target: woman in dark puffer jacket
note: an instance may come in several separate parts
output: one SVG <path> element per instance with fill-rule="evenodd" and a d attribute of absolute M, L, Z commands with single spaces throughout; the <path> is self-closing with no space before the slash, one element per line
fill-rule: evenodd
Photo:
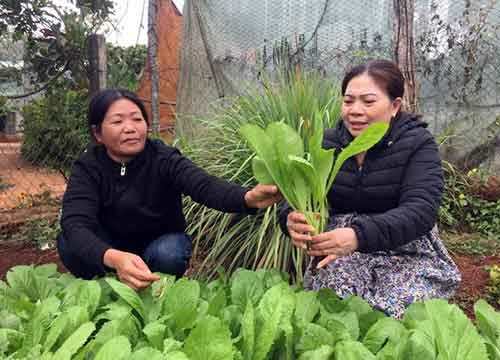
<path fill-rule="evenodd" d="M 282 207 L 280 218 L 282 230 L 291 236 L 294 245 L 306 249 L 309 241 L 308 254 L 313 257 L 306 271 L 304 281 L 307 288 L 316 290 L 327 287 L 344 297 L 352 294 L 361 296 L 373 306 L 395 317 L 401 317 L 406 307 L 412 302 L 429 298 L 446 298 L 452 296 L 460 281 L 460 273 L 439 238 L 436 222 L 444 185 L 441 163 L 436 143 L 418 116 L 400 111 L 404 89 L 404 78 L 395 64 L 385 60 L 374 60 L 354 68 L 346 75 L 342 83 L 342 120 L 335 129 L 325 131 L 324 148 L 342 149 L 371 123 L 377 121 L 390 122 L 390 128 L 384 138 L 370 150 L 346 161 L 342 167 L 328 195 L 331 217 L 328 231 L 311 237 L 315 230 L 307 224 L 303 215 L 293 211 L 287 206 Z"/>

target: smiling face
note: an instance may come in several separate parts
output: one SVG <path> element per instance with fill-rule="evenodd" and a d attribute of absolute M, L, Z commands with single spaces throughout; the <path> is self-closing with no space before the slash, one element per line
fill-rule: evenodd
<path fill-rule="evenodd" d="M 397 114 L 401 106 L 401 98 L 391 99 L 386 91 L 379 86 L 372 77 L 365 72 L 352 78 L 347 85 L 343 99 L 342 110 L 342 118 L 347 129 L 353 137 L 357 136 L 373 122 L 390 122 L 392 118 Z"/>
<path fill-rule="evenodd" d="M 107 111 L 101 124 L 100 129 L 93 129 L 93 134 L 97 141 L 105 146 L 108 154 L 112 159 L 118 162 L 127 162 L 138 154 L 144 149 L 147 136 L 147 132 L 148 126 L 138 106 L 128 99 L 120 99 L 112 103 Z"/>

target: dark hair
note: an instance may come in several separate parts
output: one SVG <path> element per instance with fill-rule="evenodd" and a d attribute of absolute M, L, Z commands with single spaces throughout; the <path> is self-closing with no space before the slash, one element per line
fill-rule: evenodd
<path fill-rule="evenodd" d="M 106 89 L 100 91 L 93 96 L 89 104 L 87 120 L 92 137 L 93 133 L 92 129 L 100 130 L 101 125 L 108 110 L 112 104 L 118 100 L 123 99 L 129 100 L 138 106 L 147 124 L 150 125 L 145 107 L 142 101 L 137 96 L 137 95 L 130 91 L 125 89 Z"/>
<path fill-rule="evenodd" d="M 379 87 L 385 91 L 391 100 L 393 100 L 404 95 L 404 78 L 398 66 L 392 61 L 380 59 L 381 60 L 372 60 L 360 65 L 354 67 L 346 74 L 342 82 L 341 89 L 342 96 L 344 95 L 348 84 L 353 78 L 366 73 L 374 80 Z"/>

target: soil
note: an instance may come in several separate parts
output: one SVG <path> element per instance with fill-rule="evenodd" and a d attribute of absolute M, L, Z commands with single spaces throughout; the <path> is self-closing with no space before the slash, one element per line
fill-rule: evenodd
<path fill-rule="evenodd" d="M 500 256 L 477 256 L 455 255 L 454 259 L 462 275 L 462 281 L 459 289 L 452 301 L 460 305 L 461 308 L 466 312 L 469 317 L 473 318 L 473 306 L 476 301 L 481 298 L 485 298 L 487 294 L 486 286 L 488 285 L 489 275 L 486 269 L 487 266 L 500 265 Z M 500 307 L 496 304 L 492 304 L 500 311 Z"/>
<path fill-rule="evenodd" d="M 56 249 L 40 250 L 30 243 L 10 242 L 0 243 L 0 278 L 5 280 L 5 275 L 10 268 L 17 265 L 39 265 L 49 263 L 56 263 L 58 266 L 58 270 L 62 272 L 67 272 L 60 260 Z"/>
<path fill-rule="evenodd" d="M 5 139 L 0 139 L 0 210 L 8 210 L 27 205 L 42 198 L 60 197 L 65 192 L 66 184 L 64 177 L 56 171 L 48 169 L 36 167 L 22 160 L 20 153 L 21 143 L 13 141 L 8 143 Z"/>

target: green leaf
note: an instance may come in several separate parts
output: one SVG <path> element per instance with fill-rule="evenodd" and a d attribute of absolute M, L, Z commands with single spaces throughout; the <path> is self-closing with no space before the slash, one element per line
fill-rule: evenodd
<path fill-rule="evenodd" d="M 274 148 L 273 143 L 266 132 L 261 128 L 258 125 L 247 124 L 241 127 L 240 132 L 245 139 L 253 150 L 257 155 L 264 163 L 275 183 L 279 180 L 279 175 L 277 172 L 277 168 L 276 164 L 277 160 L 277 155 Z"/>
<path fill-rule="evenodd" d="M 371 312 L 373 311 L 371 306 L 362 298 L 358 296 L 350 296 L 346 298 L 345 297 L 344 301 L 349 309 L 357 314 L 358 317 Z"/>
<path fill-rule="evenodd" d="M 357 315 L 353 312 L 349 311 L 345 311 L 337 313 L 332 313 L 322 312 L 318 323 L 328 329 L 334 336 L 336 342 L 342 340 L 358 340 L 360 331 L 358 319 Z"/>
<path fill-rule="evenodd" d="M 360 339 L 364 338 L 369 328 L 370 328 L 379 320 L 383 318 L 386 318 L 386 315 L 382 312 L 378 310 L 374 310 L 367 313 L 362 314 L 359 318 L 359 339 Z"/>
<path fill-rule="evenodd" d="M 131 346 L 129 340 L 124 336 L 118 336 L 107 341 L 98 352 L 94 360 L 111 360 L 109 359 L 117 360 L 128 359 L 131 354 Z"/>
<path fill-rule="evenodd" d="M 213 316 L 218 317 L 224 308 L 227 304 L 226 290 L 222 287 L 221 287 L 216 290 L 216 291 L 211 297 L 208 302 L 208 307 L 207 314 Z"/>
<path fill-rule="evenodd" d="M 312 291 L 302 291 L 296 294 L 296 304 L 294 316 L 295 321 L 297 325 L 302 326 L 313 321 L 315 317 L 318 313 L 320 308 L 319 302 L 317 299 L 317 293 Z"/>
<path fill-rule="evenodd" d="M 303 141 L 300 137 L 296 130 L 286 124 L 282 122 L 274 122 L 270 123 L 266 129 L 266 133 L 273 142 L 274 147 L 279 157 L 285 159 L 292 155 L 299 157 L 303 157 L 304 155 Z"/>
<path fill-rule="evenodd" d="M 163 344 L 163 354 L 167 354 L 181 350 L 182 348 L 183 343 L 172 338 L 165 338 Z"/>
<path fill-rule="evenodd" d="M 92 318 L 96 311 L 98 306 L 101 299 L 101 288 L 98 282 L 94 280 L 90 280 L 86 281 L 78 279 L 74 279 L 64 290 L 63 307 L 67 307 L 77 305 L 85 306 L 87 308 L 89 316 Z"/>
<path fill-rule="evenodd" d="M 247 304 L 246 309 L 241 322 L 241 330 L 242 344 L 241 349 L 245 360 L 252 360 L 253 358 L 255 343 L 255 314 L 253 305 L 251 301 L 248 301 Z"/>
<path fill-rule="evenodd" d="M 369 329 L 363 340 L 363 344 L 374 354 L 377 354 L 383 346 L 387 341 L 393 341 L 395 342 L 402 337 L 405 336 L 407 331 L 402 324 L 393 318 L 388 317 L 379 320 Z"/>
<path fill-rule="evenodd" d="M 258 306 L 258 322 L 256 343 L 254 351 L 254 360 L 262 360 L 266 358 L 273 344 L 277 339 L 280 333 L 280 327 L 288 326 L 292 318 L 295 305 L 295 297 L 287 283 L 281 283 L 266 291 Z"/>
<path fill-rule="evenodd" d="M 293 154 L 291 148 L 287 148 L 288 141 L 283 135 L 279 135 L 278 139 L 272 138 L 269 134 L 274 133 L 279 128 L 284 128 L 280 125 L 274 126 L 269 130 L 269 126 L 265 131 L 257 125 L 247 124 L 240 128 L 240 132 L 260 159 L 264 162 L 267 169 L 274 182 L 278 187 L 285 198 L 292 205 L 296 203 L 293 193 L 289 184 L 287 167 L 288 155 Z M 296 142 L 296 133 L 291 143 Z M 282 140 L 286 144 L 281 144 Z M 289 128 L 284 131 L 289 131 Z"/>
<path fill-rule="evenodd" d="M 299 358 L 299 360 L 329 360 L 333 354 L 334 352 L 334 348 L 330 346 L 326 345 L 324 345 L 314 350 L 307 351 L 301 354 Z"/>
<path fill-rule="evenodd" d="M 243 312 L 247 306 L 247 302 L 251 302 L 255 306 L 258 304 L 264 293 L 264 285 L 258 274 L 255 272 L 244 269 L 238 269 L 233 275 L 231 279 L 231 300 L 233 304 L 239 306 Z"/>
<path fill-rule="evenodd" d="M 38 296 L 34 293 L 33 288 L 33 276 L 32 278 L 33 267 L 31 266 L 20 265 L 12 268 L 7 272 L 6 277 L 7 282 L 9 286 L 19 294 L 24 294 L 29 297 L 30 300 L 34 302 L 34 301 L 38 300 Z"/>
<path fill-rule="evenodd" d="M 168 360 L 190 360 L 192 359 L 188 358 L 186 354 L 180 351 L 173 351 L 175 352 L 168 353 Z"/>
<path fill-rule="evenodd" d="M 144 308 L 143 303 L 141 299 L 133 289 L 113 278 L 106 278 L 105 280 L 116 293 L 128 304 L 137 312 L 141 320 L 144 320 L 145 311 Z"/>
<path fill-rule="evenodd" d="M 332 346 L 334 345 L 334 338 L 328 330 L 321 326 L 313 323 L 309 323 L 304 326 L 301 330 L 302 333 L 297 343 L 295 348 L 298 353 L 301 353 L 307 351 L 311 351 L 325 345 Z"/>
<path fill-rule="evenodd" d="M 481 299 L 474 304 L 474 310 L 478 327 L 483 336 L 487 339 L 493 344 L 500 348 L 500 313 L 498 312 L 490 305 L 484 300 Z"/>
<path fill-rule="evenodd" d="M 320 302 L 321 308 L 325 311 L 332 313 L 344 311 L 347 307 L 346 303 L 342 301 L 342 299 L 337 295 L 329 288 L 321 288 L 317 293 L 318 299 Z"/>
<path fill-rule="evenodd" d="M 275 182 L 269 171 L 266 166 L 266 164 L 262 159 L 257 156 L 255 156 L 252 160 L 252 171 L 257 181 L 262 184 L 275 184 Z"/>
<path fill-rule="evenodd" d="M 164 358 L 163 354 L 158 350 L 154 348 L 150 347 L 145 347 L 135 351 L 130 355 L 129 360 L 163 360 Z"/>
<path fill-rule="evenodd" d="M 197 316 L 197 310 L 200 297 L 200 287 L 197 281 L 182 278 L 175 283 L 175 284 L 171 286 L 165 296 L 164 309 L 166 315 L 171 315 L 171 319 L 177 329 L 188 329 L 194 326 Z"/>
<path fill-rule="evenodd" d="M 69 308 L 55 319 L 51 325 L 45 340 L 44 346 L 43 347 L 46 352 L 52 349 L 56 343 L 60 343 L 65 340 L 79 327 L 90 320 L 86 308 L 79 306 L 74 306 Z"/>
<path fill-rule="evenodd" d="M 19 329 L 21 325 L 21 321 L 20 317 L 14 314 L 12 314 L 5 310 L 1 310 L 0 313 L 0 328 L 10 329 L 14 330 L 18 330 Z"/>
<path fill-rule="evenodd" d="M 429 300 L 425 302 L 425 307 L 431 321 L 435 338 L 435 343 L 438 350 L 438 357 L 444 359 L 477 360 L 486 360 L 488 357 L 484 342 L 471 322 L 459 308 L 455 305 L 450 305 L 445 300 Z"/>
<path fill-rule="evenodd" d="M 0 356 L 4 354 L 9 354 L 19 349 L 22 345 L 24 334 L 19 331 L 11 329 L 0 329 Z"/>
<path fill-rule="evenodd" d="M 62 345 L 56 352 L 54 355 L 54 360 L 57 358 L 65 358 L 66 355 L 72 356 L 83 346 L 95 329 L 95 325 L 91 322 L 87 322 L 79 327 Z"/>
<path fill-rule="evenodd" d="M 206 318 L 200 321 L 190 333 L 185 342 L 184 349 L 185 354 L 192 360 L 226 360 L 233 359 L 233 354 L 231 337 L 229 329 L 222 323 L 220 319 L 211 316 L 207 316 Z"/>
<path fill-rule="evenodd" d="M 146 325 L 142 331 L 146 336 L 150 344 L 155 348 L 161 351 L 163 350 L 163 344 L 165 333 L 167 326 L 158 322 L 154 322 Z"/>
<path fill-rule="evenodd" d="M 371 124 L 344 149 L 340 153 L 335 161 L 335 164 L 329 182 L 329 186 L 326 188 L 330 188 L 343 163 L 349 158 L 363 152 L 367 151 L 381 140 L 384 136 L 389 128 L 389 124 L 384 122 L 377 122 Z"/>
<path fill-rule="evenodd" d="M 138 328 L 139 326 L 137 318 L 130 313 L 124 317 L 104 323 L 97 333 L 92 341 L 88 345 L 89 351 L 97 351 L 101 347 L 107 342 L 112 339 L 121 335 L 126 336 L 131 343 L 135 343 L 138 338 L 140 333 Z"/>
<path fill-rule="evenodd" d="M 333 339 L 333 343 L 345 340 L 353 340 L 355 339 L 351 334 L 346 324 L 343 323 L 343 318 L 339 314 L 341 313 L 331 313 L 323 311 L 317 323 L 327 329 L 331 335 Z"/>
<path fill-rule="evenodd" d="M 311 154 L 311 162 L 313 166 L 317 173 L 319 186 L 318 187 L 316 194 L 317 199 L 319 200 L 325 197 L 326 194 L 329 189 L 327 187 L 328 181 L 332 172 L 332 168 L 335 156 L 335 150 L 333 149 L 326 150 L 326 149 L 319 148 L 314 150 Z"/>
<path fill-rule="evenodd" d="M 60 307 L 60 300 L 53 296 L 45 299 L 36 305 L 36 310 L 26 325 L 25 329 L 25 334 L 23 347 L 26 351 L 41 343 L 43 337 L 46 333 L 46 329 L 49 327 L 51 322 L 58 312 Z"/>
<path fill-rule="evenodd" d="M 401 355 L 401 359 L 411 359 L 428 360 L 432 360 L 436 359 L 436 353 L 432 336 L 419 329 L 410 330 L 410 334 Z"/>
<path fill-rule="evenodd" d="M 376 358 L 362 343 L 355 341 L 343 341 L 338 343 L 335 347 L 334 355 L 335 353 L 335 359 L 350 360 L 375 360 Z"/>
<path fill-rule="evenodd" d="M 57 270 L 57 265 L 53 263 L 48 263 L 50 264 L 37 265 L 39 266 L 34 267 L 33 271 L 35 275 L 43 278 L 47 278 L 59 275 L 58 271 Z"/>
<path fill-rule="evenodd" d="M 303 185 L 299 186 L 294 186 L 296 187 L 295 191 L 305 193 L 308 198 L 311 198 L 311 194 L 317 194 L 319 190 L 320 185 L 318 175 L 315 169 L 311 163 L 304 159 L 296 156 L 289 156 L 290 165 L 294 179 L 295 180 L 298 178 L 302 178 Z M 309 210 L 305 207 L 303 205 L 300 209 L 303 211 Z"/>

